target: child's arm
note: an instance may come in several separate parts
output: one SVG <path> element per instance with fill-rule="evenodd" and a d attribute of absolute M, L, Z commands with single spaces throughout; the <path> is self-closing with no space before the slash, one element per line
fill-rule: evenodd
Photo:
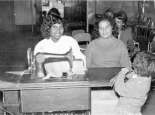
<path fill-rule="evenodd" d="M 114 85 L 116 80 L 118 79 L 116 78 L 121 76 L 123 77 L 124 75 L 125 78 L 125 74 L 129 72 L 129 69 L 125 68 L 122 68 L 120 72 L 114 77 L 109 81 L 113 84 L 111 85 Z M 123 76 L 122 76 L 122 75 L 123 75 Z"/>
<path fill-rule="evenodd" d="M 126 83 L 125 84 L 124 80 L 126 76 L 126 73 L 130 72 L 129 71 L 129 69 L 125 68 L 123 68 L 118 74 L 115 80 L 114 86 L 115 90 L 118 94 L 122 95 L 126 94 L 125 95 L 128 93 L 128 89 Z"/>
<path fill-rule="evenodd" d="M 151 79 L 150 77 L 148 78 L 139 77 L 135 74 L 131 73 L 128 74 L 131 74 L 128 80 L 128 81 L 125 82 L 124 80 L 126 76 L 125 74 L 126 73 L 121 71 L 118 75 L 116 80 L 115 81 L 114 87 L 116 92 L 121 96 L 132 97 L 140 98 L 144 97 L 142 98 L 146 97 L 147 94 L 150 88 Z"/>

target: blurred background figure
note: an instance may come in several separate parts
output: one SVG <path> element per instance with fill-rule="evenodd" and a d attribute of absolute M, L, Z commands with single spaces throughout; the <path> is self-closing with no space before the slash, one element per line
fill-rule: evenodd
<path fill-rule="evenodd" d="M 124 41 L 122 42 L 127 46 L 129 54 L 130 54 L 131 56 L 134 51 L 134 46 L 135 48 L 134 43 L 135 41 L 133 39 L 133 35 L 132 30 L 127 24 L 128 18 L 126 12 L 125 12 L 121 10 L 122 11 L 120 11 L 116 13 L 114 18 L 115 20 L 115 24 L 114 28 L 113 33 L 116 38 L 122 40 L 120 41 Z"/>
<path fill-rule="evenodd" d="M 45 17 L 46 19 L 47 13 L 46 11 L 42 11 L 42 18 L 44 21 Z"/>
<path fill-rule="evenodd" d="M 41 27 L 41 26 L 45 19 L 46 19 L 47 13 L 46 11 L 42 11 L 41 13 L 40 11 L 39 22 L 39 32 Z"/>
<path fill-rule="evenodd" d="M 53 8 L 51 8 L 48 12 L 46 16 L 47 17 L 44 17 L 40 30 L 43 38 L 50 36 L 49 35 L 49 31 L 48 33 L 49 29 L 49 26 L 46 26 L 51 23 L 50 19 L 51 21 L 51 17 L 54 22 L 57 20 L 62 20 L 62 19 L 58 10 L 59 9 Z"/>
<path fill-rule="evenodd" d="M 114 13 L 112 9 L 110 8 L 108 8 L 103 14 L 104 17 L 107 18 L 113 19 L 114 17 Z"/>

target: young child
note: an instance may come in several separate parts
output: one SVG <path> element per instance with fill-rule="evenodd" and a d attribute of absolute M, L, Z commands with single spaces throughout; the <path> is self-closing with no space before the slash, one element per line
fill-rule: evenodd
<path fill-rule="evenodd" d="M 118 94 L 119 98 L 118 103 L 116 107 L 116 111 L 117 115 L 142 115 L 141 110 L 141 108 L 144 104 L 147 98 L 147 95 L 150 89 L 151 81 L 151 73 L 154 72 L 155 72 L 155 64 L 151 58 L 149 54 L 142 52 L 138 52 L 135 56 L 135 57 L 133 61 L 133 70 L 131 71 L 130 69 L 126 68 L 122 68 L 122 69 L 118 74 L 116 77 L 114 84 L 114 89 L 117 94 Z"/>

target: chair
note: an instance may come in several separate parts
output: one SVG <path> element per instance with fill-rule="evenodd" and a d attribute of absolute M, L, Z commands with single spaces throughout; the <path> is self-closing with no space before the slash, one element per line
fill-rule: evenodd
<path fill-rule="evenodd" d="M 81 49 L 81 50 L 85 50 L 87 46 L 91 40 L 91 35 L 88 33 L 79 33 L 73 36 L 73 38 L 75 38 L 79 44 Z"/>
<path fill-rule="evenodd" d="M 35 61 L 33 53 L 33 49 L 32 48 L 28 48 L 27 51 L 27 61 L 28 69 L 26 69 L 30 72 L 34 71 L 32 70 L 35 69 L 34 66 Z"/>
<path fill-rule="evenodd" d="M 73 30 L 72 32 L 72 36 L 74 36 L 79 33 L 85 33 L 85 30 L 81 29 L 77 29 L 79 30 Z"/>

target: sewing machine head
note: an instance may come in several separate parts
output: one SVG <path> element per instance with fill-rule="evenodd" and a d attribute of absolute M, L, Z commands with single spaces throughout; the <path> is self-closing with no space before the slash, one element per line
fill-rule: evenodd
<path fill-rule="evenodd" d="M 32 72 L 32 78 L 42 78 L 44 79 L 52 77 L 67 77 L 73 74 L 84 74 L 86 69 L 85 69 L 83 60 L 79 59 L 74 59 L 72 54 L 72 50 L 70 49 L 67 53 L 63 54 L 59 54 L 43 53 L 39 53 L 35 56 L 28 56 L 29 64 L 31 67 L 28 68 L 33 69 Z M 30 54 L 32 55 L 32 53 L 27 53 Z M 33 57 L 33 59 L 29 58 L 32 57 Z M 33 66 L 35 67 L 32 67 Z"/>

